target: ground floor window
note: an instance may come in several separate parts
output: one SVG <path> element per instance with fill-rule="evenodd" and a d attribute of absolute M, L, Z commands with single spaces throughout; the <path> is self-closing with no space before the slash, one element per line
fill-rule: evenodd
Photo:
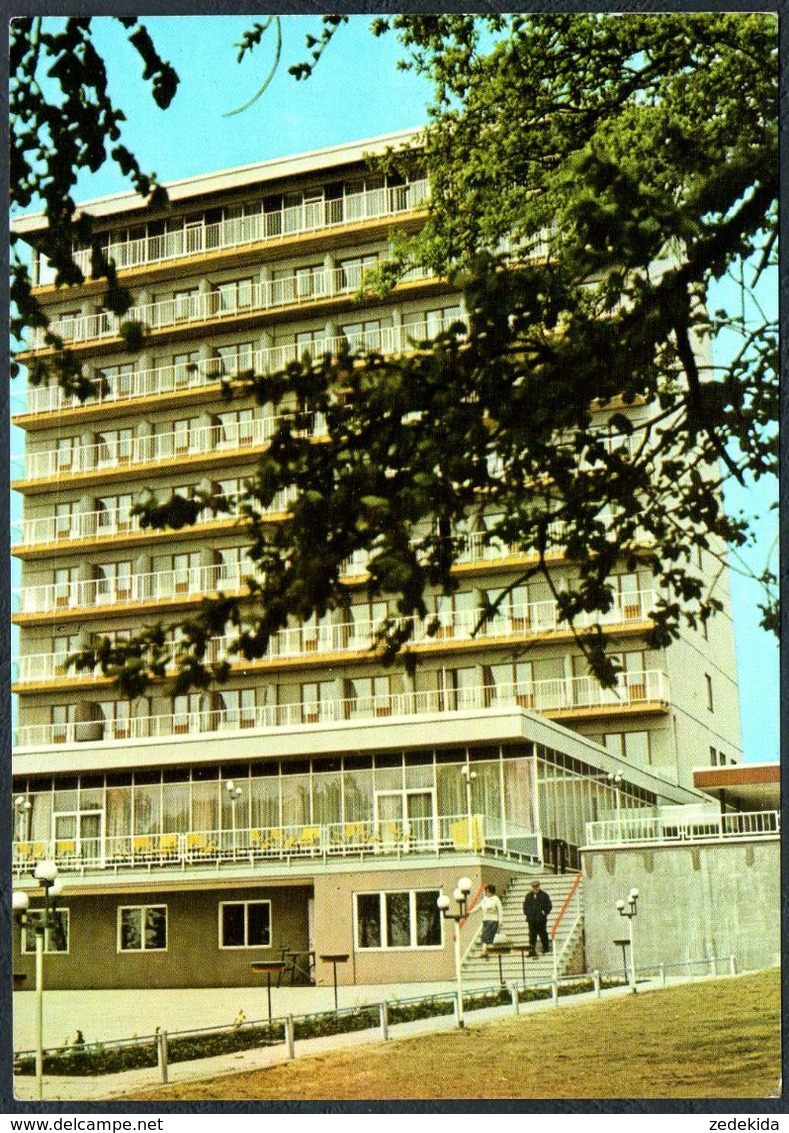
<path fill-rule="evenodd" d="M 357 948 L 362 949 L 441 947 L 441 921 L 437 903 L 439 890 L 407 891 L 363 893 L 356 894 L 356 926 Z"/>
<path fill-rule="evenodd" d="M 220 903 L 220 948 L 236 948 L 269 947 L 271 943 L 271 901 L 228 902 Z"/>
<path fill-rule="evenodd" d="M 49 929 L 44 933 L 44 953 L 67 953 L 69 949 L 69 910 L 59 909 L 52 914 L 52 923 Z M 21 951 L 28 954 L 35 953 L 36 928 L 42 922 L 43 912 L 33 911 L 27 913 L 27 922 L 22 932 Z"/>
<path fill-rule="evenodd" d="M 163 905 L 121 907 L 118 911 L 118 950 L 122 952 L 135 951 L 159 951 L 167 949 L 167 906 Z"/>

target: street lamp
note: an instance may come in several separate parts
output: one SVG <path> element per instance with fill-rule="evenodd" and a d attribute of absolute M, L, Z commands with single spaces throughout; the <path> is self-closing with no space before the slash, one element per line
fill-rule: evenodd
<path fill-rule="evenodd" d="M 621 816 L 621 786 L 623 778 L 621 773 L 608 772 L 607 776 L 607 780 L 615 792 L 617 821 Z"/>
<path fill-rule="evenodd" d="M 633 920 L 637 914 L 637 903 L 639 896 L 638 888 L 631 888 L 626 902 L 620 899 L 615 904 L 620 915 L 628 919 L 628 927 L 630 950 L 630 986 L 633 993 L 637 993 L 636 978 L 636 970 L 634 953 Z"/>
<path fill-rule="evenodd" d="M 443 918 L 454 922 L 454 948 L 455 974 L 457 986 L 457 1000 L 458 1024 L 460 1028 L 464 1027 L 464 1020 L 459 928 L 461 922 L 467 916 L 467 905 L 473 884 L 470 878 L 464 876 L 459 879 L 453 893 L 453 897 L 459 909 L 456 913 L 449 912 L 450 904 L 450 898 L 442 893 L 438 896 L 437 905 Z"/>
<path fill-rule="evenodd" d="M 14 806 L 17 817 L 17 839 L 20 841 L 26 841 L 28 837 L 30 817 L 30 812 L 32 808 L 32 804 L 29 798 L 23 795 L 18 795 L 14 801 Z"/>
<path fill-rule="evenodd" d="M 33 876 L 43 889 L 44 903 L 43 916 L 41 910 L 36 910 L 33 925 L 35 937 L 36 1049 L 35 1073 L 36 1077 L 36 1094 L 38 1101 L 43 1099 L 43 959 L 47 934 L 56 928 L 56 911 L 54 900 L 62 890 L 55 861 L 43 860 L 36 864 Z M 15 890 L 12 895 L 12 905 L 14 916 L 23 928 L 30 922 L 30 903 L 28 893 L 22 890 Z"/>
<path fill-rule="evenodd" d="M 235 858 L 236 848 L 236 805 L 242 794 L 242 789 L 236 786 L 232 779 L 226 782 L 226 789 L 228 793 L 231 805 L 232 843 L 232 850 L 233 858 Z"/>
<path fill-rule="evenodd" d="M 472 783 L 477 777 L 477 772 L 471 769 L 469 763 L 462 765 L 460 771 L 465 781 L 467 824 L 467 834 L 469 849 L 475 849 L 472 831 Z"/>

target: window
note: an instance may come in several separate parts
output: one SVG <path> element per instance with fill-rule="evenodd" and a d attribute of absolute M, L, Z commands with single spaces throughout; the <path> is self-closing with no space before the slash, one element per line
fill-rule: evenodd
<path fill-rule="evenodd" d="M 121 907 L 118 911 L 118 951 L 124 952 L 145 951 L 162 951 L 167 949 L 167 905 L 154 905 L 152 906 L 141 906 Z"/>
<path fill-rule="evenodd" d="M 267 900 L 262 901 L 222 902 L 219 907 L 219 916 L 220 948 L 247 948 L 271 946 L 271 902 Z"/>
<path fill-rule="evenodd" d="M 374 270 L 378 263 L 378 254 L 369 254 L 345 260 L 340 263 L 340 289 L 345 290 L 358 290 L 362 285 L 365 275 Z"/>
<path fill-rule="evenodd" d="M 441 919 L 437 905 L 439 890 L 423 890 L 356 894 L 356 940 L 358 949 L 407 949 L 441 946 Z"/>
<path fill-rule="evenodd" d="M 235 312 L 241 309 L 246 309 L 251 307 L 253 303 L 253 282 L 251 278 L 247 278 L 221 284 L 215 288 L 216 301 L 219 312 Z"/>
<path fill-rule="evenodd" d="M 195 288 L 180 290 L 175 292 L 173 296 L 173 315 L 174 321 L 185 321 L 199 317 L 199 288 Z"/>
<path fill-rule="evenodd" d="M 363 350 L 381 350 L 381 320 L 368 320 L 368 321 L 342 325 L 342 333 L 347 341 L 349 350 L 353 353 Z"/>
<path fill-rule="evenodd" d="M 707 707 L 710 712 L 714 712 L 714 704 L 712 678 L 709 674 L 705 674 L 706 697 Z"/>
<path fill-rule="evenodd" d="M 244 372 L 253 368 L 253 347 L 251 341 L 217 348 L 216 353 L 221 364 L 220 371 L 222 375 L 232 375 Z"/>
<path fill-rule="evenodd" d="M 718 766 L 718 752 L 714 746 L 710 746 L 709 750 L 710 754 L 710 763 L 712 767 Z"/>
<path fill-rule="evenodd" d="M 44 933 L 44 953 L 69 953 L 69 911 L 65 909 L 55 909 L 53 913 L 53 923 L 51 928 Z M 35 953 L 36 926 L 40 924 L 43 915 L 43 911 L 30 911 L 27 915 L 27 923 L 23 928 L 21 942 L 21 951 L 25 954 Z"/>

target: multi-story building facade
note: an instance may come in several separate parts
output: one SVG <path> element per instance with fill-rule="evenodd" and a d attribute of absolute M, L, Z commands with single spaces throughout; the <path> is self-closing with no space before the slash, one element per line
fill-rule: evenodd
<path fill-rule="evenodd" d="M 390 180 L 371 171 L 364 154 L 405 139 L 395 135 L 168 185 L 169 205 L 156 214 L 131 193 L 87 203 L 99 239 L 135 300 L 125 319 L 147 328 L 141 350 L 132 354 L 95 281 L 55 290 L 43 259 L 34 258 L 35 290 L 59 334 L 99 385 L 83 403 L 50 384 L 28 384 L 14 422 L 26 435 L 25 451 L 11 478 L 23 505 L 13 549 L 22 573 L 12 616 L 20 637 L 12 682 L 18 708 L 14 741 L 15 870 L 22 881 L 37 858 L 54 857 L 66 884 L 60 939 L 51 943 L 51 980 L 64 986 L 246 984 L 250 960 L 284 950 L 316 956 L 343 952 L 352 960 L 339 977 L 360 982 L 448 977 L 453 962 L 435 900 L 463 872 L 480 883 L 541 869 L 560 846 L 571 861 L 589 820 L 697 800 L 691 768 L 740 760 L 740 738 L 732 630 L 725 576 L 715 581 L 725 609 L 705 630 L 686 632 L 670 650 L 646 650 L 642 642 L 654 596 L 647 572 L 622 570 L 616 577 L 617 600 L 602 622 L 623 667 L 616 689 L 604 691 L 590 675 L 545 583 L 514 586 L 494 618 L 478 629 L 480 611 L 522 573 L 528 557 L 470 532 L 452 597 L 432 596 L 438 632 L 414 628 L 415 674 L 381 665 L 370 645 L 388 602 L 367 598 L 364 559 L 347 563 L 348 606 L 278 633 L 260 661 L 231 658 L 230 679 L 214 688 L 173 698 L 162 680 L 130 702 L 98 671 L 77 670 L 69 658 L 97 634 L 119 642 L 146 624 L 188 614 L 206 595 L 246 593 L 246 528 L 241 514 L 209 515 L 191 527 L 157 530 L 141 526 L 132 505 L 150 490 L 161 500 L 211 482 L 231 501 L 277 425 L 272 409 L 244 396 L 222 401 L 222 380 L 244 371 L 275 372 L 294 359 L 336 350 L 340 342 L 396 354 L 463 317 L 463 299 L 446 281 L 413 271 L 384 299 L 358 296 L 363 274 L 387 255 L 392 228 L 414 229 L 424 218 L 427 182 Z M 34 249 L 44 220 L 34 215 L 14 224 Z M 572 567 L 557 550 L 551 564 L 558 582 L 572 584 Z M 32 366 L 47 350 L 34 331 L 21 360 Z M 271 504 L 271 522 L 287 512 L 287 498 Z M 228 641 L 215 639 L 210 657 L 225 657 Z M 88 252 L 75 253 L 88 276 Z"/>

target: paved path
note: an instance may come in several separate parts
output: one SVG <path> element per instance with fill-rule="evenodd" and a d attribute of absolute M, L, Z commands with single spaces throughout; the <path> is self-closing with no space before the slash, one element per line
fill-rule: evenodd
<path fill-rule="evenodd" d="M 119 1101 L 128 1093 L 161 1084 L 160 1071 L 154 1067 L 95 1077 L 78 1077 L 44 1076 L 44 1101 Z M 171 1084 L 210 1079 L 278 1064 L 287 1060 L 287 1047 L 283 1044 L 199 1060 L 170 1064 L 168 1077 Z M 297 1058 L 381 1041 L 380 1028 L 365 1031 L 297 1041 L 294 1054 Z M 448 1015 L 398 1024 L 389 1028 L 390 1040 L 450 1031 L 456 1028 L 454 1016 Z M 513 1006 L 503 1006 L 466 1012 L 466 1027 L 471 1028 L 513 1015 Z M 351 1006 L 350 1002 L 343 1004 L 342 994 L 353 991 L 360 997 L 374 992 L 374 997 L 361 1000 L 370 1003 L 389 998 L 393 989 L 378 986 L 372 989 L 340 988 L 341 1006 Z M 35 1078 L 25 1076 L 14 1079 L 15 1095 L 19 1101 L 32 1100 L 35 1092 Z M 407 992 L 399 998 L 413 998 L 455 986 L 454 985 L 407 985 Z M 555 1009 L 551 999 L 520 1004 L 519 1014 L 526 1015 L 537 1011 Z M 591 992 L 559 998 L 558 1007 L 596 1001 L 596 993 Z M 630 994 L 628 987 L 622 987 L 603 991 L 603 999 Z M 192 996 L 192 1021 L 194 1017 L 195 995 L 206 996 L 205 991 L 165 994 Z M 209 989 L 225 996 L 234 995 L 233 1004 L 238 998 L 234 989 Z M 278 989 L 285 992 L 315 992 L 323 989 Z M 210 1014 L 211 996 L 203 1012 Z M 108 992 L 87 994 L 109 996 Z"/>

